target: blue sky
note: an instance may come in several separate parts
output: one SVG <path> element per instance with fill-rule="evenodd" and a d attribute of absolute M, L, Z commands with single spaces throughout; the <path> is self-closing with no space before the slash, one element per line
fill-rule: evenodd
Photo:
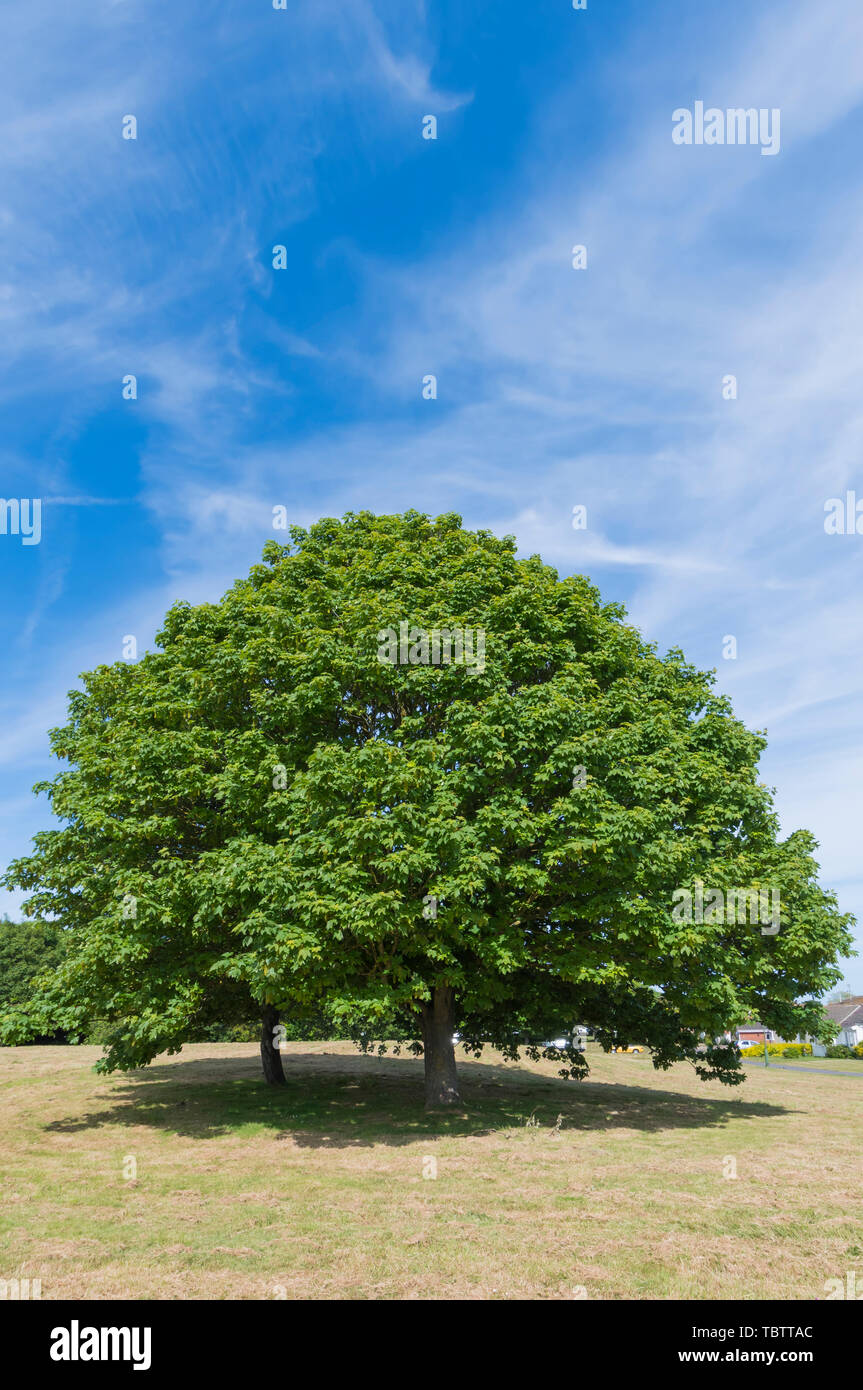
<path fill-rule="evenodd" d="M 299 524 L 351 509 L 461 511 L 466 523 L 509 533 L 564 573 L 582 569 L 663 649 L 679 645 L 732 696 L 737 713 L 771 739 L 762 767 L 787 831 L 805 824 L 821 842 L 822 879 L 863 919 L 863 875 L 858 846 L 863 769 L 861 536 L 824 533 L 824 502 L 863 485 L 860 457 L 863 408 L 863 187 L 855 176 L 863 143 L 863 11 L 858 0 L 729 0 L 724 4 L 592 0 L 579 12 L 566 0 L 291 0 L 278 12 L 269 0 L 82 0 L 74 6 L 50 0 L 5 15 L 7 79 L 0 101 L 0 494 L 44 500 L 41 544 L 1 534 L 0 863 L 18 855 L 51 819 L 29 788 L 53 770 L 46 739 L 80 670 L 118 659 L 127 633 L 145 649 L 171 601 L 214 599 L 256 560 L 280 503 Z M 781 151 L 768 158 L 755 146 L 677 146 L 671 139 L 673 110 L 705 105 L 780 109 Z M 853 960 L 845 979 L 863 993 L 863 964 Z M 588 530 L 571 528 L 574 505 L 588 507 Z M 138 400 L 122 400 L 125 374 L 137 375 Z M 587 269 L 572 269 L 573 245 L 588 247 Z M 437 400 L 421 398 L 425 375 L 438 377 Z M 427 114 L 438 118 L 438 140 L 421 138 Z M 725 375 L 737 376 L 738 399 L 722 399 Z M 20 896 L 0 893 L 0 909 L 16 915 Z M 272 269 L 275 244 L 287 247 L 287 269 Z M 137 140 L 121 138 L 127 114 L 137 117 Z M 737 659 L 722 658 L 725 636 L 737 637 Z"/>

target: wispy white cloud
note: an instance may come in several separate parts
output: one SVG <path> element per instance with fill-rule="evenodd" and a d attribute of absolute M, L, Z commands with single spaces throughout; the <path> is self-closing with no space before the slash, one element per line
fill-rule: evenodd
<path fill-rule="evenodd" d="M 369 256 L 342 231 L 329 263 L 361 281 L 355 315 L 301 330 L 280 312 L 262 313 L 261 333 L 292 367 L 249 354 L 235 304 L 255 294 L 268 307 L 274 286 L 244 191 L 284 182 L 281 228 L 294 227 L 319 205 L 314 169 L 324 147 L 320 113 L 361 93 L 364 119 L 353 121 L 354 149 L 369 159 L 404 121 L 470 109 L 471 93 L 440 88 L 422 5 L 299 0 L 286 29 L 276 11 L 256 20 L 269 48 L 290 32 L 294 61 L 261 72 L 243 69 L 234 14 L 222 15 L 197 61 L 188 20 L 144 60 L 129 35 L 140 6 L 97 5 L 79 21 L 81 45 L 93 42 L 100 64 L 82 65 L 64 120 L 63 103 L 35 99 L 67 70 L 68 21 L 50 36 L 0 109 L 0 164 L 13 192 L 0 214 L 0 259 L 9 269 L 0 288 L 0 402 L 20 394 L 34 364 L 80 396 L 135 370 L 146 385 L 133 409 L 154 431 L 142 448 L 133 487 L 160 538 L 162 572 L 135 601 L 137 616 L 93 615 L 105 630 L 141 631 L 173 597 L 212 598 L 257 555 L 279 503 L 300 523 L 351 508 L 461 510 L 470 523 L 516 534 L 522 553 L 536 551 L 563 570 L 583 569 L 627 606 L 648 637 L 713 667 L 748 722 L 776 731 L 767 762 L 786 828 L 808 823 L 823 840 L 825 873 L 848 886 L 848 904 L 863 909 L 852 834 L 863 745 L 858 541 L 823 535 L 823 501 L 862 480 L 859 474 L 863 196 L 832 164 L 835 145 L 855 155 L 863 90 L 863 13 L 857 0 L 794 0 L 762 6 L 747 29 L 707 17 L 717 42 L 702 42 L 683 66 L 673 37 L 642 61 L 650 30 L 637 28 L 601 61 L 610 135 L 587 180 L 578 176 L 585 149 L 569 128 L 573 91 L 551 91 L 509 182 L 511 196 L 414 260 Z M 226 153 L 198 113 L 202 64 L 216 75 L 231 63 L 240 71 L 240 103 L 254 76 L 271 99 L 280 139 L 259 149 L 249 140 L 222 175 L 238 196 L 193 258 L 183 254 L 138 279 L 99 252 L 116 211 L 88 166 L 117 144 L 121 108 L 142 110 L 149 134 L 118 173 L 121 189 L 146 190 L 161 218 L 181 221 L 207 202 L 207 170 Z M 681 149 L 670 142 L 671 110 L 695 100 L 782 108 L 782 155 L 769 161 L 750 149 Z M 343 377 L 358 406 L 319 426 L 306 419 L 294 369 Z M 20 747 L 34 749 L 60 675 L 49 671 L 34 722 L 7 726 Z M 250 427 L 284 401 L 297 406 L 296 429 L 278 442 Z M 155 149 L 159 106 L 170 110 L 195 170 L 185 169 L 168 139 Z M 16 16 L 10 47 L 14 65 L 34 39 L 35 11 Z M 96 493 L 65 478 L 52 486 L 65 505 L 97 504 Z M 100 233 L 71 259 L 63 248 L 89 221 Z M 203 322 L 187 310 L 197 292 L 216 301 Z M 739 399 L 724 402 L 719 385 L 728 372 L 738 377 Z M 572 531 L 573 505 L 588 506 L 589 531 Z M 421 401 L 420 380 L 437 375 L 438 400 Z M 573 244 L 588 246 L 588 270 L 571 269 Z M 737 635 L 738 660 L 721 659 L 723 636 Z M 225 264 L 232 266 L 234 294 L 221 299 Z M 90 660 L 100 645 L 95 631 L 79 650 Z M 146 255 L 147 235 L 138 234 L 128 256 Z M 3 157 L 14 137 L 25 157 Z M 73 643 L 57 668 L 71 669 Z"/>

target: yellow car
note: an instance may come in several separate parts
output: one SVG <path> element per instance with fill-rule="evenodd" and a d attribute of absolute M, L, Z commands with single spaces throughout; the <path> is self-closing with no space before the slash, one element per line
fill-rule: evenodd
<path fill-rule="evenodd" d="M 617 1047 L 613 1049 L 615 1053 L 619 1053 L 640 1054 L 646 1050 L 646 1049 L 639 1045 L 634 1046 L 622 1047 Z"/>

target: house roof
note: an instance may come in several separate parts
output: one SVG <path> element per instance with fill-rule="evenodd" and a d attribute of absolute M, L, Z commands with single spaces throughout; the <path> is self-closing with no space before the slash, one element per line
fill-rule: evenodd
<path fill-rule="evenodd" d="M 833 1003 L 825 1006 L 825 1011 L 830 1019 L 841 1028 L 856 1026 L 863 1026 L 863 1002 L 852 1000 L 839 1003 Z"/>

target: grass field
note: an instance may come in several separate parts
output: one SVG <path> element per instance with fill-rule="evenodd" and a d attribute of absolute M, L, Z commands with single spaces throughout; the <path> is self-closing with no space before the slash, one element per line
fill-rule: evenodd
<path fill-rule="evenodd" d="M 288 1044 L 284 1093 L 264 1087 L 254 1044 L 196 1045 L 133 1075 L 99 1078 L 91 1069 L 100 1051 L 89 1046 L 0 1049 L 0 1203 L 4 1278 L 42 1278 L 42 1299 L 138 1297 L 164 1299 L 218 1298 L 824 1298 L 824 1281 L 854 1269 L 863 1282 L 863 1235 L 860 1218 L 863 1088 L 846 1077 L 751 1067 L 737 1090 L 699 1082 L 686 1064 L 658 1074 L 647 1057 L 594 1055 L 588 1083 L 564 1082 L 549 1063 L 461 1062 L 464 1109 L 440 1119 L 422 1111 L 421 1063 L 412 1059 L 360 1057 L 348 1043 Z"/>

